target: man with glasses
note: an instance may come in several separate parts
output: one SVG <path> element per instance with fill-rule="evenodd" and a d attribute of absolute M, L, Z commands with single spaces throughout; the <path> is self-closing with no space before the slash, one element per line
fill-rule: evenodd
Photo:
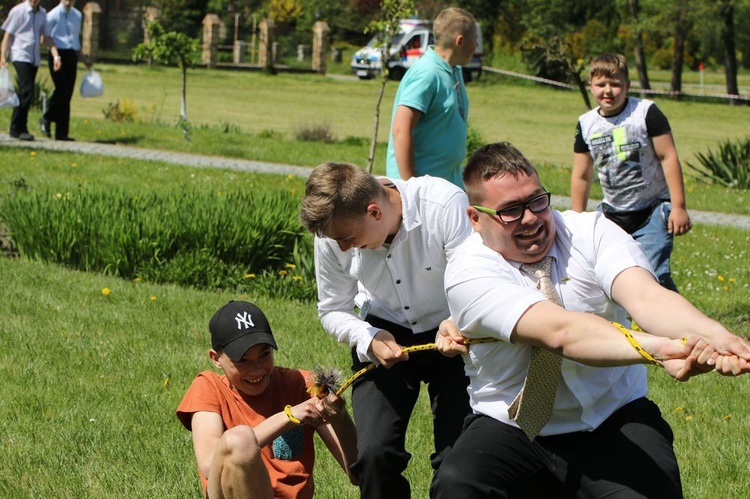
<path fill-rule="evenodd" d="M 509 143 L 494 143 L 480 148 L 469 160 L 463 175 L 470 205 L 467 211 L 475 232 L 455 251 L 446 268 L 445 287 L 452 318 L 462 334 L 441 326 L 436 342 L 439 350 L 447 355 L 462 353 L 470 380 L 469 393 L 473 414 L 466 419 L 463 432 L 439 469 L 431 489 L 431 497 L 641 497 L 682 498 L 679 469 L 672 445 L 673 433 L 655 404 L 647 398 L 646 364 L 660 366 L 678 381 L 713 370 L 731 376 L 750 371 L 750 345 L 698 311 L 678 294 L 660 286 L 636 241 L 600 213 L 556 212 L 550 208 L 550 198 L 531 163 Z M 626 330 L 628 313 L 649 333 Z M 464 338 L 497 338 L 497 342 L 463 345 Z"/>

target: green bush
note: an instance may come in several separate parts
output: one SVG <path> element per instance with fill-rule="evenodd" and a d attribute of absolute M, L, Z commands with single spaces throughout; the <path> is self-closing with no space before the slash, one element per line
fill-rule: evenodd
<path fill-rule="evenodd" d="M 166 195 L 146 194 L 116 190 L 102 191 L 87 187 L 67 193 L 46 192 L 24 187 L 5 198 L 0 214 L 21 254 L 30 258 L 53 262 L 84 271 L 102 272 L 130 279 L 185 285 L 205 289 L 228 288 L 243 291 L 260 285 L 271 290 L 271 296 L 286 296 L 297 299 L 315 299 L 314 274 L 311 239 L 299 224 L 297 217 L 299 200 L 286 190 L 207 192 L 185 189 L 170 191 Z M 250 279 L 258 275 L 264 279 Z"/>
<path fill-rule="evenodd" d="M 710 183 L 715 183 L 731 188 L 750 189 L 750 136 L 735 142 L 728 140 L 719 144 L 718 153 L 710 150 L 705 154 L 695 153 L 701 167 L 687 163 L 690 168 L 699 174 L 699 178 Z"/>

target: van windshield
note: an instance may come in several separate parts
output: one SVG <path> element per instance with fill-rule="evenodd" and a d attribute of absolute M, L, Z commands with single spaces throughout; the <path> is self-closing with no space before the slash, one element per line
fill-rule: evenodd
<path fill-rule="evenodd" d="M 397 49 L 399 45 L 404 36 L 404 32 L 400 32 L 395 34 L 392 40 L 391 48 Z M 367 44 L 368 47 L 376 47 L 380 40 L 380 36 L 374 36 Z"/>

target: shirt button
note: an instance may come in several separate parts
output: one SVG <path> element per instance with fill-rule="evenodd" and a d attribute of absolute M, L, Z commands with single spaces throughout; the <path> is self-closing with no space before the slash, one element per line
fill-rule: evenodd
<path fill-rule="evenodd" d="M 395 284 L 400 284 L 401 282 L 400 278 L 399 280 L 398 278 L 395 282 L 397 283 Z"/>
<path fill-rule="evenodd" d="M 390 259 L 392 255 L 389 253 L 386 258 L 389 259 Z"/>
<path fill-rule="evenodd" d="M 410 324 L 412 325 L 416 325 L 418 321 L 414 321 Z"/>
<path fill-rule="evenodd" d="M 409 310 L 410 308 L 410 306 L 405 306 L 404 308 L 405 310 Z"/>

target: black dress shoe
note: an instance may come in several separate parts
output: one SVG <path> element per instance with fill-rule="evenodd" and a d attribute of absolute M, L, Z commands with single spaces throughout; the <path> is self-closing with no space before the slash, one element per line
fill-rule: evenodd
<path fill-rule="evenodd" d="M 34 140 L 34 136 L 27 132 L 23 132 L 25 133 L 20 133 L 16 138 L 23 141 L 32 141 Z"/>
<path fill-rule="evenodd" d="M 40 117 L 39 123 L 41 131 L 45 136 L 49 138 L 51 137 L 50 122 L 46 120 L 42 117 L 41 119 Z"/>

